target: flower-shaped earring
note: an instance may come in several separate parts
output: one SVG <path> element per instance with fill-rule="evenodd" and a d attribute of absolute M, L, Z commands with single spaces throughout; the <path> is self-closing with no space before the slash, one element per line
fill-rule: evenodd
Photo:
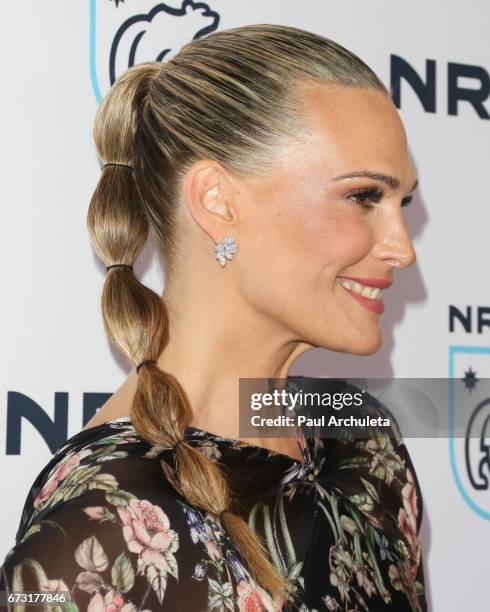
<path fill-rule="evenodd" d="M 221 267 L 225 267 L 227 259 L 231 260 L 234 254 L 238 251 L 238 247 L 235 238 L 232 236 L 226 236 L 222 242 L 217 244 L 215 248 L 215 252 L 216 258 L 220 263 Z"/>

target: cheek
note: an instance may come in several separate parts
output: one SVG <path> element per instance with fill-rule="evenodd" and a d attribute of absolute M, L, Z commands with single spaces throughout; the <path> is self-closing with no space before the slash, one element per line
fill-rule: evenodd
<path fill-rule="evenodd" d="M 368 253 L 372 245 L 372 230 L 361 217 L 329 211 L 314 215 L 299 210 L 279 211 L 261 216 L 264 224 L 257 225 L 244 236 L 241 251 L 240 277 L 242 290 L 249 301 L 269 311 L 274 310 L 274 304 L 281 309 L 288 310 L 289 306 L 299 307 L 298 295 L 305 305 L 312 299 L 316 301 L 318 288 L 325 290 L 325 278 L 330 278 L 332 283 L 341 270 L 354 265 Z"/>
<path fill-rule="evenodd" d="M 304 253 L 313 267 L 320 271 L 327 269 L 334 275 L 343 268 L 354 265 L 365 257 L 372 247 L 373 241 L 372 231 L 368 224 L 361 218 L 339 214 L 330 214 L 321 219 L 307 219 L 302 223 L 298 223 L 295 228 L 296 240 L 302 243 Z"/>
<path fill-rule="evenodd" d="M 294 279 L 299 283 L 314 283 L 320 276 L 322 280 L 329 276 L 333 279 L 344 269 L 352 268 L 368 254 L 373 247 L 374 239 L 372 224 L 356 209 L 339 210 L 332 206 L 312 207 L 306 210 L 290 210 L 279 217 L 274 224 L 273 238 L 274 252 L 281 254 L 282 267 L 294 272 Z"/>

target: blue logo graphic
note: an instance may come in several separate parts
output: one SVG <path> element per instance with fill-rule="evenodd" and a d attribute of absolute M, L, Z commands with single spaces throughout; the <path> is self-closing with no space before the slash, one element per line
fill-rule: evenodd
<path fill-rule="evenodd" d="M 490 353 L 490 347 L 450 345 L 449 350 L 449 432 L 449 451 L 451 468 L 458 490 L 469 507 L 482 518 L 490 521 L 490 397 L 478 397 L 478 378 L 470 365 L 468 370 L 468 359 L 471 355 L 472 362 L 478 362 L 482 371 Z M 461 417 L 458 413 L 458 407 L 469 402 L 458 402 L 456 385 L 461 385 L 463 380 L 469 393 L 475 393 L 474 407 L 466 422 L 465 437 L 455 437 L 456 421 L 461 421 Z M 462 365 L 466 369 L 464 379 L 460 375 Z"/>
<path fill-rule="evenodd" d="M 183 0 L 179 8 L 163 3 L 145 2 L 140 0 L 131 2 L 98 2 L 90 0 L 90 70 L 92 85 L 98 103 L 119 75 L 133 65 L 146 61 L 162 61 L 167 59 L 187 42 L 205 36 L 218 28 L 219 15 L 205 3 L 191 0 Z M 137 7 L 138 13 L 133 12 Z"/>

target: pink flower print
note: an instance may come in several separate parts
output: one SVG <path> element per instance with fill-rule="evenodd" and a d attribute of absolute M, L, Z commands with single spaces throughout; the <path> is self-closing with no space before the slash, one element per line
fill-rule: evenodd
<path fill-rule="evenodd" d="M 171 529 L 168 517 L 160 507 L 146 500 L 131 499 L 128 506 L 118 506 L 117 511 L 123 523 L 123 532 L 129 551 L 139 554 L 144 566 L 156 568 L 159 572 L 165 574 L 169 572 L 177 578 L 177 563 L 173 553 L 179 548 L 179 541 L 177 532 Z"/>
<path fill-rule="evenodd" d="M 221 557 L 221 553 L 220 549 L 217 544 L 216 539 L 216 535 L 212 528 L 210 524 L 206 522 L 204 526 L 204 533 L 202 533 L 202 539 L 206 547 L 207 552 L 209 556 L 213 561 L 218 561 Z"/>
<path fill-rule="evenodd" d="M 405 592 L 409 599 L 412 605 L 412 609 L 416 612 L 422 612 L 420 601 L 415 587 L 413 569 L 408 561 L 404 560 L 397 566 L 398 573 L 404 588 Z"/>
<path fill-rule="evenodd" d="M 403 508 L 399 508 L 398 520 L 399 526 L 410 547 L 411 567 L 412 578 L 415 579 L 420 561 L 421 550 L 420 541 L 417 532 L 417 518 L 418 514 L 417 501 L 417 496 L 413 476 L 408 468 L 406 471 L 407 478 L 407 482 L 402 489 Z"/>
<path fill-rule="evenodd" d="M 58 486 L 79 464 L 84 457 L 92 453 L 88 448 L 77 453 L 72 453 L 68 454 L 53 474 L 45 484 L 38 494 L 33 503 L 35 508 L 49 499 L 58 487 Z"/>
<path fill-rule="evenodd" d="M 131 603 L 125 603 L 124 599 L 119 591 L 111 589 L 103 596 L 99 591 L 91 598 L 87 608 L 87 612 L 136 612 L 136 607 Z"/>
<path fill-rule="evenodd" d="M 35 508 L 42 503 L 48 499 L 54 492 L 57 488 L 59 483 L 55 478 L 53 478 L 45 484 L 45 485 L 40 491 L 34 501 L 34 506 Z"/>
<path fill-rule="evenodd" d="M 78 454 L 73 454 L 68 460 L 63 462 L 56 471 L 54 477 L 59 483 L 66 478 L 74 468 L 78 466 L 80 462 L 80 458 Z"/>
<path fill-rule="evenodd" d="M 416 489 L 411 471 L 407 468 L 406 472 L 407 476 L 407 482 L 402 489 L 402 495 L 404 508 L 414 532 L 417 530 L 417 518 L 418 514 Z"/>
<path fill-rule="evenodd" d="M 206 549 L 209 556 L 213 561 L 217 561 L 220 557 L 221 555 L 216 543 L 211 540 L 207 540 L 206 543 Z"/>
<path fill-rule="evenodd" d="M 262 612 L 265 610 L 268 612 L 274 612 L 278 609 L 273 605 L 271 597 L 267 594 L 265 590 L 260 587 L 253 581 L 249 582 L 243 580 L 237 585 L 238 601 L 237 601 L 239 612 Z"/>

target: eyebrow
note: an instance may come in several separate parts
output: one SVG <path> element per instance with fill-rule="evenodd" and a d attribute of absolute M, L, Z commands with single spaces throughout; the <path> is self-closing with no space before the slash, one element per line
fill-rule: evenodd
<path fill-rule="evenodd" d="M 376 172 L 365 170 L 367 171 L 362 171 L 354 172 L 342 175 L 334 178 L 333 181 L 338 181 L 351 178 L 371 178 L 378 181 L 383 182 L 393 189 L 398 189 L 400 185 L 400 181 L 396 178 L 391 176 Z M 417 179 L 410 190 L 410 192 L 414 191 L 417 187 L 419 183 Z"/>

